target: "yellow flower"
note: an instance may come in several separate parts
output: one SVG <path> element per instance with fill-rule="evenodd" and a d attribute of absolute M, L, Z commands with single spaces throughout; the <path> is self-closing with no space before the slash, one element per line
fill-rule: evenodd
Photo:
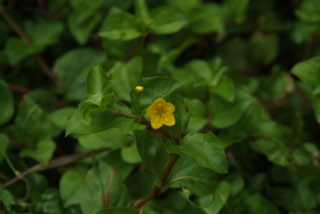
<path fill-rule="evenodd" d="M 144 91 L 144 87 L 142 86 L 136 86 L 135 88 L 136 92 L 140 92 Z"/>
<path fill-rule="evenodd" d="M 158 98 L 147 108 L 146 113 L 151 120 L 151 125 L 153 129 L 159 129 L 162 125 L 171 126 L 175 125 L 175 119 L 173 113 L 175 110 L 175 106 L 171 103 L 167 102 L 162 98 Z"/>

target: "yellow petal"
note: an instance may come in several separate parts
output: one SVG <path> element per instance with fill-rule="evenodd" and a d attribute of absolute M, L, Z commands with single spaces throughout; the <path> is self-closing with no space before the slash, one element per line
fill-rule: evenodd
<path fill-rule="evenodd" d="M 164 113 L 169 114 L 169 113 L 173 113 L 175 111 L 175 107 L 172 103 L 166 102 L 164 106 Z"/>
<path fill-rule="evenodd" d="M 158 129 L 163 125 L 162 120 L 158 120 L 158 121 L 155 120 L 151 120 L 151 125 L 153 129 Z"/>
<path fill-rule="evenodd" d="M 171 126 L 175 125 L 175 119 L 173 114 L 164 114 L 161 119 L 163 124 L 167 126 Z"/>
<path fill-rule="evenodd" d="M 151 119 L 154 117 L 155 117 L 156 114 L 154 113 L 156 113 L 155 106 L 152 105 L 148 107 L 146 111 L 147 116 Z"/>
<path fill-rule="evenodd" d="M 152 116 L 154 117 L 151 118 L 151 120 L 154 120 L 156 122 L 160 121 L 161 119 L 160 115 L 156 114 Z"/>
<path fill-rule="evenodd" d="M 152 107 L 153 105 L 155 109 L 161 109 L 163 105 L 165 105 L 166 102 L 165 101 L 163 98 L 159 98 L 157 99 L 152 103 Z"/>
<path fill-rule="evenodd" d="M 152 105 L 156 105 L 161 103 L 165 103 L 165 100 L 162 98 L 157 98 L 152 104 Z"/>

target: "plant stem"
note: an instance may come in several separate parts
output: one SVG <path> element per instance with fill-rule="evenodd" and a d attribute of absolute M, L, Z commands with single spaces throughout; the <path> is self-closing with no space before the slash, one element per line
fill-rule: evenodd
<path fill-rule="evenodd" d="M 32 45 L 32 41 L 31 40 L 27 35 L 20 27 L 11 17 L 4 8 L 3 5 L 0 4 L 0 13 L 7 22 L 11 27 L 21 38 L 28 46 L 30 46 Z"/>
<path fill-rule="evenodd" d="M 53 160 L 46 166 L 39 164 L 37 164 L 23 172 L 18 176 L 5 183 L 5 184 L 1 187 L 6 188 L 20 180 L 25 178 L 25 177 L 31 173 L 43 171 L 50 169 L 55 168 L 66 165 L 68 165 L 82 159 L 89 157 L 93 154 L 96 154 L 104 152 L 109 150 L 109 148 L 102 148 L 100 149 L 99 149 L 80 154 L 76 154 L 64 156 L 58 158 Z"/>
<path fill-rule="evenodd" d="M 6 152 L 4 155 L 5 159 L 7 162 L 10 168 L 14 173 L 15 175 L 19 177 L 20 175 L 21 177 L 21 175 L 20 171 L 16 169 L 14 165 L 11 161 Z"/>
<path fill-rule="evenodd" d="M 244 170 L 242 168 L 238 163 L 238 162 L 235 158 L 231 151 L 227 150 L 226 153 L 227 158 L 230 162 L 230 164 L 234 166 L 239 173 L 241 175 L 248 181 L 252 180 L 251 179 L 251 176 Z"/>
<path fill-rule="evenodd" d="M 30 89 L 24 87 L 19 85 L 12 84 L 8 84 L 11 90 L 15 92 L 19 92 L 20 93 L 25 94 L 30 92 Z"/>
<path fill-rule="evenodd" d="M 114 177 L 116 173 L 116 172 L 112 166 L 111 169 L 112 170 L 111 173 L 107 189 L 106 199 L 105 204 L 107 208 L 109 207 L 110 195 L 113 181 Z"/>
<path fill-rule="evenodd" d="M 138 116 L 127 112 L 125 112 L 119 109 L 113 108 L 112 111 L 117 114 L 130 118 L 134 119 L 138 119 Z"/>
<path fill-rule="evenodd" d="M 173 154 L 165 170 L 162 175 L 161 182 L 162 180 L 162 185 L 159 189 L 159 187 L 153 187 L 152 192 L 147 195 L 131 207 L 135 209 L 140 209 L 143 205 L 153 198 L 160 194 L 161 192 L 161 188 L 165 186 L 165 182 L 166 182 L 169 175 L 173 167 L 177 160 L 178 160 L 179 156 L 178 154 Z"/>
<path fill-rule="evenodd" d="M 160 194 L 161 194 L 161 189 L 164 187 L 170 173 L 173 167 L 177 160 L 178 160 L 179 156 L 178 154 L 173 154 L 164 171 L 161 178 L 162 184 L 161 188 L 154 186 L 152 189 L 151 193 L 150 193 L 141 199 L 132 206 L 132 208 L 136 209 L 140 209 L 143 205 L 153 198 Z M 139 117 L 130 113 L 124 112 L 118 109 L 113 109 L 114 112 L 123 116 L 125 116 L 131 118 L 136 119 L 136 122 L 145 125 L 154 133 L 162 138 L 166 138 L 171 139 L 178 145 L 180 145 L 180 141 L 176 138 L 172 139 L 172 137 L 169 132 L 165 129 L 159 130 L 155 130 L 150 126 L 150 122 L 149 122 L 145 120 L 138 121 Z"/>
<path fill-rule="evenodd" d="M 32 41 L 28 36 L 22 29 L 7 12 L 3 6 L 4 5 L 0 4 L 0 13 L 6 21 L 11 27 L 19 36 L 28 46 L 32 46 Z M 53 81 L 58 89 L 60 89 L 60 82 L 57 75 L 52 71 L 43 58 L 38 52 L 35 56 L 38 61 L 39 64 L 44 73 Z"/>
<path fill-rule="evenodd" d="M 133 58 L 139 46 L 141 41 L 142 41 L 142 37 L 141 36 L 137 38 L 134 43 L 132 48 L 129 52 L 128 56 L 126 57 L 125 61 L 128 61 Z"/>
<path fill-rule="evenodd" d="M 159 194 L 160 190 L 160 188 L 156 187 L 154 187 L 151 193 L 150 193 L 143 198 L 135 204 L 132 208 L 135 209 L 139 209 L 146 203 L 157 195 Z"/>

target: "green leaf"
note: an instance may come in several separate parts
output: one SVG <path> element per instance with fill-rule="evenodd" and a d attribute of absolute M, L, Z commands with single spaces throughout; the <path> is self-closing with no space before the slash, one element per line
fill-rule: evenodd
<path fill-rule="evenodd" d="M 215 94 L 226 100 L 226 101 L 233 102 L 233 101 L 235 97 L 235 88 L 233 82 L 229 77 L 223 76 L 222 76 L 220 81 L 216 87 L 211 88 L 210 92 Z"/>
<path fill-rule="evenodd" d="M 130 91 L 136 87 L 142 75 L 143 63 L 142 58 L 138 57 L 136 57 L 132 59 L 127 63 L 123 63 L 119 62 L 115 64 L 111 70 L 108 72 L 111 73 L 111 79 L 115 82 L 114 85 L 114 90 L 116 94 L 116 96 L 127 101 L 130 101 Z"/>
<path fill-rule="evenodd" d="M 121 179 L 111 166 L 109 166 L 100 160 L 87 174 L 82 188 L 82 195 L 80 204 L 82 212 L 85 214 L 92 214 L 104 208 L 105 208 L 106 199 L 109 197 L 108 205 L 112 207 L 113 206 L 123 206 L 128 205 L 129 201 L 127 190 Z M 107 196 L 107 192 L 109 192 L 109 196 Z"/>
<path fill-rule="evenodd" d="M 187 14 L 191 12 L 198 7 L 200 7 L 202 5 L 203 1 L 201 0 L 171 0 L 172 4 L 180 10 Z"/>
<path fill-rule="evenodd" d="M 110 7 L 117 7 L 123 9 L 130 9 L 130 8 L 134 2 L 134 0 L 126 0 L 122 1 L 114 0 L 110 0 L 106 3 L 104 4 L 106 4 Z"/>
<path fill-rule="evenodd" d="M 302 182 L 297 185 L 297 191 L 299 200 L 302 206 L 303 207 L 307 210 L 312 210 L 316 208 L 318 203 L 315 196 L 314 190 L 306 183 L 305 183 Z"/>
<path fill-rule="evenodd" d="M 195 84 L 201 85 L 202 84 L 206 84 L 208 80 L 212 79 L 213 73 L 207 62 L 202 60 L 192 60 L 186 65 L 186 69 L 193 75 Z M 199 72 L 200 71 L 202 72 Z"/>
<path fill-rule="evenodd" d="M 313 190 L 307 183 L 301 182 L 299 183 L 298 183 L 296 187 L 292 188 L 282 187 L 277 187 L 270 189 L 268 193 L 274 202 L 278 204 L 280 206 L 288 210 L 300 211 L 304 211 L 311 210 L 315 209 L 317 205 L 317 199 L 316 195 Z"/>
<path fill-rule="evenodd" d="M 46 178 L 42 175 L 35 173 L 33 173 L 27 176 L 29 177 L 26 178 L 27 196 L 28 200 L 37 201 L 41 200 L 42 196 L 43 196 L 44 192 L 48 187 L 48 182 Z"/>
<path fill-rule="evenodd" d="M 183 92 L 189 96 L 200 97 L 206 96 L 206 91 L 209 87 L 209 91 L 216 94 L 226 100 L 232 101 L 234 98 L 234 86 L 232 80 L 227 77 L 223 75 L 228 68 L 222 65 L 222 60 L 219 58 L 215 58 L 208 62 L 203 60 L 193 60 L 189 62 L 185 65 L 184 69 L 177 69 L 173 72 L 173 76 L 178 80 L 184 83 L 182 87 Z"/>
<path fill-rule="evenodd" d="M 300 19 L 306 22 L 317 23 L 319 23 L 320 21 L 320 16 L 318 12 L 320 8 L 320 5 L 319 1 L 315 0 L 304 0 L 306 1 L 302 1 L 295 13 Z"/>
<path fill-rule="evenodd" d="M 248 197 L 245 201 L 245 204 L 250 214 L 270 214 L 270 213 L 274 214 L 278 214 L 280 213 L 276 206 L 271 202 L 260 195 L 258 194 Z"/>
<path fill-rule="evenodd" d="M 220 98 L 215 96 L 210 99 L 209 104 L 209 108 L 212 119 L 211 122 L 212 125 L 218 128 L 226 128 L 231 126 L 240 120 L 241 117 L 249 106 L 251 104 L 252 100 L 251 96 L 246 93 L 243 92 L 238 90 L 236 94 L 235 100 L 232 102 L 227 102 Z"/>
<path fill-rule="evenodd" d="M 152 19 L 148 26 L 154 33 L 159 34 L 168 34 L 177 32 L 187 24 L 187 21 L 185 17 L 182 13 L 171 7 L 157 7 L 150 12 Z"/>
<path fill-rule="evenodd" d="M 135 11 L 136 15 L 141 22 L 147 26 L 152 20 L 151 19 L 148 8 L 146 1 L 147 0 L 136 0 L 135 3 Z"/>
<path fill-rule="evenodd" d="M 168 187 L 173 188 L 185 188 L 189 190 L 198 196 L 202 196 L 207 195 L 213 193 L 217 186 L 217 174 L 211 170 L 207 168 L 202 167 L 191 160 L 187 159 L 183 157 L 180 157 L 175 164 L 172 169 L 169 175 L 167 183 Z"/>
<path fill-rule="evenodd" d="M 260 33 L 256 33 L 252 38 L 249 46 L 250 50 L 249 55 L 253 63 L 258 64 L 268 64 L 270 63 L 277 57 L 278 53 L 278 37 L 274 34 L 265 35 Z"/>
<path fill-rule="evenodd" d="M 2 125 L 8 122 L 11 118 L 14 112 L 14 103 L 13 96 L 9 87 L 7 83 L 4 81 L 0 79 L 0 95 L 1 93 L 0 100 L 0 110 L 1 114 L 0 115 L 0 125 Z"/>
<path fill-rule="evenodd" d="M 172 66 L 175 61 L 185 50 L 196 42 L 196 40 L 192 39 L 191 39 L 184 41 L 179 47 L 166 51 L 167 50 L 162 51 L 161 56 L 158 62 L 158 69 L 167 68 L 172 68 Z"/>
<path fill-rule="evenodd" d="M 8 149 L 9 141 L 9 140 L 7 136 L 1 133 L 0 134 L 0 164 L 3 159 L 6 153 L 7 147 Z"/>
<path fill-rule="evenodd" d="M 152 78 L 148 78 L 138 84 L 139 85 L 144 87 L 144 91 L 140 93 L 134 90 L 131 91 L 131 101 L 136 112 L 140 113 L 146 108 L 150 105 L 152 104 L 152 102 L 158 98 L 162 98 L 166 99 L 171 93 L 181 86 L 181 83 L 180 83 L 173 79 L 165 77 L 154 77 Z"/>
<path fill-rule="evenodd" d="M 233 197 L 237 196 L 244 187 L 245 186 L 245 182 L 242 176 L 238 175 L 237 176 L 236 175 L 234 179 L 233 177 L 233 179 L 230 183 L 230 195 Z"/>
<path fill-rule="evenodd" d="M 54 137 L 59 134 L 60 130 L 50 121 L 48 116 L 39 105 L 36 104 L 29 96 L 25 96 L 24 100 L 19 103 L 17 112 L 14 123 L 8 129 L 8 136 L 12 137 L 25 146 L 31 149 L 35 149 L 35 144 L 43 139 L 50 138 Z"/>
<path fill-rule="evenodd" d="M 27 21 L 25 26 L 27 34 L 31 37 L 32 45 L 28 46 L 22 39 L 13 37 L 7 40 L 6 45 L 6 50 L 10 64 L 14 65 L 23 59 L 33 54 L 41 51 L 48 45 L 50 45 L 56 42 L 63 31 L 63 25 L 59 22 L 42 19 L 41 18 L 38 22 Z"/>
<path fill-rule="evenodd" d="M 29 36 L 30 36 L 32 41 L 34 42 L 32 44 L 43 48 L 40 49 L 44 49 L 47 45 L 55 44 L 58 40 L 63 31 L 63 24 L 60 22 L 49 20 L 44 19 L 40 19 L 36 22 L 35 22 L 28 20 L 25 25 L 26 31 Z"/>
<path fill-rule="evenodd" d="M 15 65 L 28 56 L 41 51 L 42 47 L 33 45 L 31 47 L 26 44 L 23 40 L 19 38 L 12 37 L 8 39 L 7 39 L 5 47 L 6 52 L 9 62 L 11 65 Z"/>
<path fill-rule="evenodd" d="M 121 155 L 122 159 L 128 163 L 133 163 L 131 164 L 143 162 L 139 154 L 136 142 L 134 142 L 129 146 L 122 148 L 121 153 Z"/>
<path fill-rule="evenodd" d="M 308 60 L 304 61 L 303 61 L 295 65 L 291 70 L 291 72 L 303 81 L 308 84 L 309 84 L 314 87 L 318 85 L 320 83 L 319 79 L 320 71 L 320 57 L 315 57 Z"/>
<path fill-rule="evenodd" d="M 266 155 L 269 160 L 278 165 L 283 166 L 287 166 L 289 163 L 290 152 L 291 152 L 289 147 L 285 145 L 283 141 L 278 141 L 270 139 L 265 139 L 261 138 L 253 143 L 251 145 L 253 149 L 258 151 Z"/>
<path fill-rule="evenodd" d="M 45 111 L 54 109 L 55 106 L 58 105 L 57 102 L 57 94 L 55 90 L 56 89 L 37 89 L 30 91 L 27 96 L 31 99 Z"/>
<path fill-rule="evenodd" d="M 72 34 L 79 44 L 85 44 L 87 41 L 91 33 L 94 29 L 99 23 L 103 16 L 99 10 L 104 6 L 105 2 L 106 1 L 100 0 L 93 1 L 79 0 L 72 0 L 70 2 L 74 9 L 74 11 L 69 17 L 68 22 L 68 26 L 70 30 L 71 34 Z"/>
<path fill-rule="evenodd" d="M 77 109 L 73 114 L 68 124 L 66 131 L 66 135 L 72 134 L 89 134 L 95 132 L 100 132 L 107 129 L 114 128 L 122 128 L 129 127 L 134 120 L 126 117 L 116 115 L 116 114 L 109 110 L 113 104 L 114 96 L 112 90 L 112 84 L 107 77 L 103 70 L 101 66 L 96 66 L 90 70 L 87 77 L 87 93 L 86 97 L 82 100 Z"/>
<path fill-rule="evenodd" d="M 87 72 L 94 66 L 105 61 L 106 55 L 102 52 L 94 49 L 88 48 L 78 48 L 80 49 L 75 49 L 68 52 L 59 58 L 55 63 L 53 68 L 60 78 L 63 91 L 66 98 L 70 100 L 78 100 L 82 98 L 85 94 L 85 89 Z"/>
<path fill-rule="evenodd" d="M 175 107 L 174 118 L 175 116 L 175 125 L 170 127 L 169 126 L 169 131 L 172 135 L 173 136 L 181 136 L 182 133 L 184 133 L 188 126 L 190 116 L 186 109 L 183 98 L 182 97 L 178 91 L 174 91 L 169 97 L 168 101 L 174 105 Z"/>
<path fill-rule="evenodd" d="M 47 189 L 41 196 L 41 201 L 39 204 L 40 212 L 43 213 L 53 213 L 62 214 L 63 212 L 61 201 L 60 203 L 59 193 L 57 189 L 50 188 L 52 189 Z"/>
<path fill-rule="evenodd" d="M 161 139 L 160 138 L 149 131 L 136 131 L 135 133 L 138 151 L 143 162 L 148 169 L 156 175 L 157 179 L 157 184 L 161 186 L 161 177 L 169 159 L 169 155 L 166 151 L 165 147 Z"/>
<path fill-rule="evenodd" d="M 249 0 L 224 0 L 224 12 L 226 17 L 229 18 L 233 19 L 236 23 L 240 23 L 243 22 L 246 17 L 246 13 L 248 6 Z"/>
<path fill-rule="evenodd" d="M 313 33 L 318 30 L 318 26 L 317 24 L 302 22 L 304 21 L 298 21 L 294 23 L 294 31 L 293 29 L 292 35 L 294 39 L 297 44 L 301 44 L 307 40 L 311 37 Z"/>
<path fill-rule="evenodd" d="M 102 39 L 102 44 L 104 49 L 107 50 L 108 50 L 108 56 L 117 58 L 118 59 L 124 59 L 128 57 L 128 52 L 129 54 L 132 49 L 135 43 L 136 45 L 137 40 L 133 40 L 127 41 L 116 40 Z M 139 43 L 138 46 L 140 47 Z"/>
<path fill-rule="evenodd" d="M 100 132 L 90 134 L 86 135 L 79 135 L 78 138 L 80 144 L 84 147 L 90 149 L 95 149 L 107 147 L 114 148 L 120 148 L 124 146 L 125 142 L 125 134 L 118 128 L 110 128 L 110 129 Z"/>
<path fill-rule="evenodd" d="M 100 22 L 102 18 L 102 15 L 98 13 L 94 14 L 89 18 L 83 20 L 83 14 L 80 12 L 73 12 L 69 17 L 68 22 L 68 26 L 70 30 L 71 33 L 77 42 L 82 45 L 86 43 L 89 38 L 91 33 L 96 27 Z"/>
<path fill-rule="evenodd" d="M 67 207 L 73 205 L 79 204 L 81 200 L 82 196 L 82 186 L 84 182 L 86 174 L 86 171 L 82 170 L 75 169 L 71 169 L 64 173 L 61 179 L 60 178 L 59 189 L 60 195 L 64 203 L 64 206 Z"/>
<path fill-rule="evenodd" d="M 207 113 L 207 110 L 205 104 L 200 100 L 196 98 L 184 98 L 184 102 L 185 102 L 191 117 L 206 117 Z M 190 124 L 188 125 L 193 125 L 191 124 Z"/>
<path fill-rule="evenodd" d="M 72 107 L 66 107 L 68 108 L 64 108 L 56 110 L 50 114 L 50 118 L 53 123 L 58 127 L 62 129 L 66 129 L 67 125 L 68 125 L 68 121 L 69 121 L 73 113 L 76 109 Z"/>
<path fill-rule="evenodd" d="M 217 4 L 207 3 L 208 4 L 203 4 L 202 6 L 197 8 L 193 10 L 189 17 L 189 21 L 191 25 L 191 28 L 197 33 L 210 33 L 215 32 L 222 33 L 224 30 L 223 19 L 221 9 Z"/>
<path fill-rule="evenodd" d="M 101 66 L 95 66 L 88 72 L 87 79 L 87 86 L 86 95 L 80 103 L 77 111 L 82 111 L 83 115 L 82 115 L 85 122 L 90 123 L 93 117 L 99 113 L 108 109 L 113 103 L 112 84 L 107 77 L 103 70 Z"/>
<path fill-rule="evenodd" d="M 103 4 L 106 2 L 103 0 L 90 1 L 84 0 L 70 0 L 70 3 L 75 10 L 81 12 L 83 15 L 82 19 L 89 18 L 92 13 L 96 12 L 96 10 L 103 6 Z"/>
<path fill-rule="evenodd" d="M 73 134 L 88 134 L 98 132 L 112 128 L 126 128 L 130 127 L 134 120 L 126 117 L 116 115 L 116 114 L 110 111 L 103 111 L 90 118 L 90 122 L 88 122 L 83 118 L 84 113 L 83 109 L 79 109 L 74 112 L 74 113 L 69 122 L 66 131 L 66 135 Z"/>
<path fill-rule="evenodd" d="M 12 205 L 15 205 L 16 203 L 15 197 L 8 191 L 4 189 L 3 190 L 0 186 L 0 200 L 8 211 L 11 212 L 12 210 Z"/>
<path fill-rule="evenodd" d="M 47 138 L 42 140 L 41 140 L 36 144 L 36 148 L 34 149 L 22 149 L 20 153 L 20 156 L 23 157 L 30 157 L 36 160 L 40 163 L 44 165 L 47 165 L 51 159 L 55 150 L 56 146 L 54 141 L 51 140 L 53 139 Z"/>
<path fill-rule="evenodd" d="M 200 100 L 193 98 L 195 99 L 184 99 L 185 102 L 189 113 L 190 113 L 190 118 L 188 126 L 187 131 L 198 131 L 200 130 L 207 124 L 208 120 L 206 113 L 206 107 L 204 103 L 203 104 Z"/>
<path fill-rule="evenodd" d="M 320 86 L 318 86 L 314 89 L 313 93 L 312 98 L 313 107 L 316 118 L 318 123 L 320 123 Z"/>
<path fill-rule="evenodd" d="M 223 208 L 227 201 L 229 197 L 230 193 L 230 185 L 228 182 L 222 181 L 219 185 L 217 189 L 214 194 L 215 195 L 210 195 L 203 197 L 199 198 L 199 203 L 205 213 L 210 214 L 219 214 L 221 209 Z"/>
<path fill-rule="evenodd" d="M 116 8 L 112 8 L 110 11 L 109 15 L 107 17 L 104 21 L 99 31 L 99 36 L 112 40 L 121 40 L 126 41 L 134 39 L 140 36 L 141 34 L 140 27 L 138 23 L 133 15 L 129 13 Z"/>
<path fill-rule="evenodd" d="M 169 146 L 169 150 L 172 152 L 176 152 L 182 156 L 191 160 L 192 160 L 201 166 L 206 167 L 215 171 L 219 173 L 228 173 L 228 165 L 225 154 L 223 145 L 215 135 L 211 131 L 205 134 L 193 132 L 191 132 L 182 139 L 181 144 L 177 146 L 171 143 Z"/>
<path fill-rule="evenodd" d="M 122 159 L 121 155 L 119 150 L 115 151 L 110 151 L 104 159 L 105 160 L 107 164 L 111 165 L 118 174 L 121 179 L 124 180 L 131 174 L 136 167 L 136 165 L 134 164 L 129 164 Z"/>
<path fill-rule="evenodd" d="M 114 208 L 109 208 L 101 210 L 95 213 L 96 214 L 139 214 L 139 211 L 134 209 L 123 207 L 116 207 Z"/>

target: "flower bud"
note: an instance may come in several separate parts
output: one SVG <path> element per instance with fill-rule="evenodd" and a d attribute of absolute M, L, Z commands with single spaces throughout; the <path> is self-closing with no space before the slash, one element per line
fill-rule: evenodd
<path fill-rule="evenodd" d="M 144 87 L 142 86 L 136 86 L 135 88 L 136 92 L 140 92 L 144 91 Z"/>

